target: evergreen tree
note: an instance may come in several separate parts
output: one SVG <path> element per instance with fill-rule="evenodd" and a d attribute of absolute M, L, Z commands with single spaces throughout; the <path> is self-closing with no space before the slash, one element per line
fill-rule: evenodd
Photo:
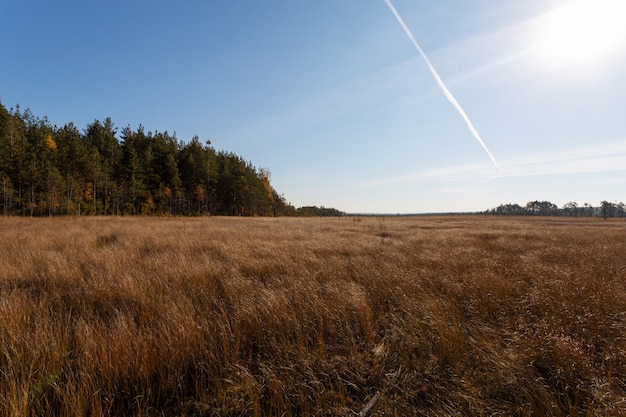
<path fill-rule="evenodd" d="M 183 187 L 185 191 L 186 201 L 186 209 L 192 212 L 206 214 L 208 213 L 215 214 L 216 203 L 215 199 L 218 180 L 218 168 L 214 150 L 209 146 L 210 142 L 205 146 L 202 145 L 198 137 L 194 136 L 191 141 L 180 150 L 178 161 L 181 181 Z"/>
<path fill-rule="evenodd" d="M 125 184 L 123 194 L 125 203 L 123 208 L 124 212 L 133 215 L 142 213 L 142 208 L 146 210 L 146 203 L 149 203 L 150 194 L 146 186 L 146 163 L 150 164 L 150 161 L 142 161 L 141 156 L 145 157 L 147 145 L 147 139 L 141 124 L 135 133 L 128 127 L 124 128 L 122 134 L 122 147 L 124 174 L 123 179 Z"/>
<path fill-rule="evenodd" d="M 63 179 L 65 184 L 64 199 L 65 214 L 81 214 L 82 204 L 84 204 L 84 192 L 86 188 L 86 180 L 89 176 L 89 159 L 88 148 L 80 133 L 73 123 L 69 123 L 62 128 L 57 130 L 55 135 L 58 151 L 58 165 L 60 174 Z"/>
<path fill-rule="evenodd" d="M 153 185 L 157 191 L 154 194 L 155 203 L 160 214 L 166 213 L 173 214 L 173 208 L 174 197 L 182 191 L 182 183 L 178 167 L 178 155 L 179 145 L 175 136 L 171 136 L 166 132 L 164 133 L 155 133 L 153 140 L 153 154 L 154 154 L 152 171 L 159 174 L 158 179 L 154 178 Z M 176 212 L 180 211 L 178 207 Z"/>
<path fill-rule="evenodd" d="M 88 125 L 85 131 L 84 139 L 89 149 L 90 161 L 92 165 L 92 176 L 94 208 L 94 214 L 101 212 L 104 214 L 115 214 L 120 204 L 120 193 L 118 187 L 120 176 L 122 172 L 121 161 L 122 163 L 122 152 L 120 144 L 116 137 L 117 130 L 110 118 L 106 118 L 104 122 L 96 120 L 92 123 Z"/>
<path fill-rule="evenodd" d="M 51 126 L 47 118 L 39 119 L 28 110 L 22 112 L 19 108 L 8 110 L 0 103 L 0 206 L 2 214 L 20 213 L 24 215 L 139 214 L 209 214 L 254 216 L 261 215 L 296 215 L 296 210 L 272 187 L 269 169 L 255 169 L 253 164 L 230 152 L 213 150 L 208 140 L 203 145 L 196 135 L 188 144 L 181 144 L 175 136 L 164 132 L 146 133 L 141 124 L 135 131 L 128 127 L 121 130 L 121 143 L 117 136 L 117 129 L 110 118 L 88 124 L 82 134 L 71 122 L 60 128 Z"/>

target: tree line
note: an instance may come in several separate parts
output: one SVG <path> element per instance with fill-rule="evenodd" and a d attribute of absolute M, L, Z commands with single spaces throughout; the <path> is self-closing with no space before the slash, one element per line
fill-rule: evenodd
<path fill-rule="evenodd" d="M 134 130 L 127 126 L 119 131 L 109 117 L 103 121 L 95 120 L 81 132 L 72 122 L 61 127 L 53 126 L 48 119 L 36 117 L 28 110 L 22 111 L 19 107 L 8 109 L 0 102 L 0 207 L 3 215 L 43 216 L 66 215 L 198 215 L 284 216 L 298 215 L 297 209 L 272 187 L 269 169 L 255 167 L 249 162 L 231 152 L 214 150 L 209 141 L 202 143 L 197 135 L 185 144 L 167 132 L 149 132 L 141 125 Z"/>
<path fill-rule="evenodd" d="M 525 207 L 518 204 L 502 204 L 497 207 L 485 211 L 485 214 L 504 215 L 531 215 L 554 216 L 587 217 L 601 217 L 605 218 L 614 217 L 626 217 L 626 206 L 623 202 L 617 203 L 612 203 L 605 200 L 600 203 L 600 205 L 595 207 L 588 203 L 581 205 L 575 202 L 570 202 L 566 203 L 560 208 L 556 205 L 548 201 L 534 201 L 528 202 Z"/>
<path fill-rule="evenodd" d="M 344 215 L 345 213 L 338 210 L 334 208 L 327 208 L 323 206 L 319 207 L 315 206 L 302 206 L 304 207 L 299 207 L 296 211 L 299 216 L 312 217 L 339 217 Z"/>

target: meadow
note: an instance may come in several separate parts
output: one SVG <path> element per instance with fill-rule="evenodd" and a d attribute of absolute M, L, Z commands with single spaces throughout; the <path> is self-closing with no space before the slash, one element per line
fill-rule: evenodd
<path fill-rule="evenodd" d="M 0 218 L 0 415 L 7 416 L 402 416 L 626 416 L 626 223 L 622 220 L 469 216 L 300 218 L 225 218 L 83 217 L 52 218 Z"/>

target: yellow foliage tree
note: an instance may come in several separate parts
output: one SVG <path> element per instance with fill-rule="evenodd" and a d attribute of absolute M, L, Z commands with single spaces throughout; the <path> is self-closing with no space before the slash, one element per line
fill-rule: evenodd
<path fill-rule="evenodd" d="M 48 135 L 45 140 L 45 142 L 47 149 L 52 150 L 57 149 L 57 145 L 52 136 L 50 135 Z"/>

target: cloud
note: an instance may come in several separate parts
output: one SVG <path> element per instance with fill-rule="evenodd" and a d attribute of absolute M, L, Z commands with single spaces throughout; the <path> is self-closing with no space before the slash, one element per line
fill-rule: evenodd
<path fill-rule="evenodd" d="M 501 164 L 503 172 L 499 178 L 503 179 L 517 177 L 591 173 L 598 172 L 626 171 L 626 139 L 590 147 L 586 147 L 568 150 L 525 154 L 508 159 L 501 157 Z M 465 164 L 418 171 L 404 175 L 378 179 L 360 184 L 365 187 L 402 187 L 421 184 L 458 183 L 468 186 L 481 184 L 494 177 L 494 170 L 491 164 Z"/>
<path fill-rule="evenodd" d="M 244 140 L 248 145 L 274 143 L 278 146 L 286 139 L 303 130 L 309 131 L 313 128 L 329 125 L 336 122 L 343 123 L 352 116 L 366 114 L 373 112 L 380 114 L 405 106 L 409 103 L 419 99 L 423 100 L 429 97 L 419 93 L 425 85 L 435 93 L 435 88 L 425 81 L 415 76 L 415 69 L 418 58 L 413 58 L 356 77 L 325 89 L 314 89 L 292 96 L 280 103 L 275 103 L 276 112 L 265 117 L 250 120 L 223 133 L 232 141 Z M 358 124 L 354 130 L 358 131 Z"/>
<path fill-rule="evenodd" d="M 580 148 L 569 150 L 528 154 L 514 159 L 507 163 L 504 176 L 513 177 L 537 175 L 556 175 L 582 173 L 597 172 L 620 171 L 626 170 L 626 141 L 622 140 L 590 147 Z"/>

